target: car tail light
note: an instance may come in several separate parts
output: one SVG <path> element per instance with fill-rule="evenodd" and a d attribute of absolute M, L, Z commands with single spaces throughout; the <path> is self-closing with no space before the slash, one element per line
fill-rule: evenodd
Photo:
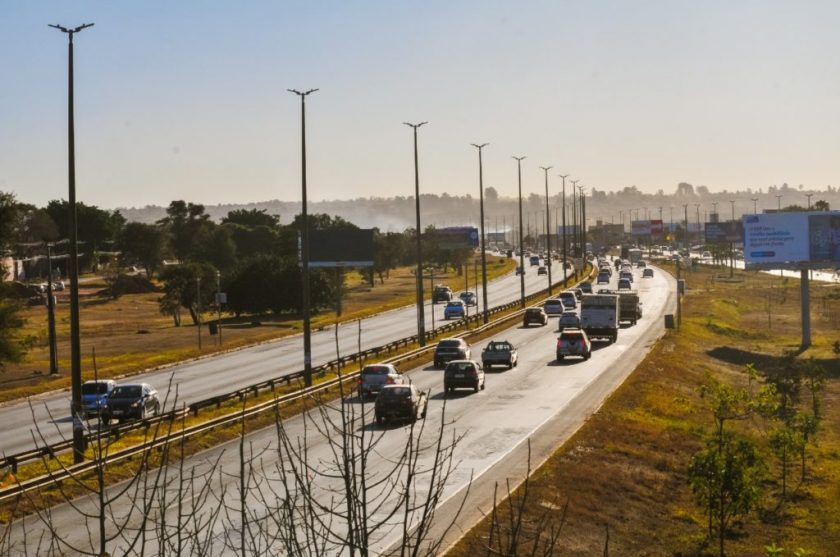
<path fill-rule="evenodd" d="M 561 345 L 561 339 L 558 338 L 557 341 L 557 347 L 558 349 Z"/>
<path fill-rule="evenodd" d="M 389 375 L 386 379 L 386 384 L 394 384 L 394 379 L 390 376 Z"/>

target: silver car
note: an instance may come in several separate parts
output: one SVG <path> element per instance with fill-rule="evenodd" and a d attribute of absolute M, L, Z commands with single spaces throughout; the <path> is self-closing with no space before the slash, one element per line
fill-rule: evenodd
<path fill-rule="evenodd" d="M 558 329 L 561 330 L 565 328 L 580 328 L 580 319 L 577 313 L 573 311 L 565 311 L 560 317 L 558 321 Z"/>
<path fill-rule="evenodd" d="M 361 371 L 358 382 L 358 392 L 359 398 L 363 398 L 368 395 L 379 393 L 382 388 L 386 385 L 400 385 L 405 384 L 404 376 L 398 372 L 394 365 L 390 364 L 376 364 L 365 366 Z"/>

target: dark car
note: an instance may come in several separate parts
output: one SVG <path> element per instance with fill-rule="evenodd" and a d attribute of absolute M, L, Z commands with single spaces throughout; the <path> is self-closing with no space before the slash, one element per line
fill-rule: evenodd
<path fill-rule="evenodd" d="M 547 267 L 545 266 L 540 266 L 539 268 L 538 266 L 537 274 L 540 275 L 547 275 Z"/>
<path fill-rule="evenodd" d="M 592 292 L 592 285 L 589 281 L 584 281 L 579 284 L 579 287 L 582 292 L 586 294 L 591 294 Z"/>
<path fill-rule="evenodd" d="M 478 362 L 471 360 L 453 360 L 447 364 L 444 374 L 444 389 L 445 393 L 449 393 L 458 388 L 470 388 L 477 392 L 485 388 L 485 375 L 481 366 Z"/>
<path fill-rule="evenodd" d="M 435 350 L 433 363 L 435 368 L 443 367 L 448 361 L 459 359 L 468 359 L 472 356 L 469 345 L 465 340 L 458 338 L 449 338 L 440 340 Z"/>
<path fill-rule="evenodd" d="M 632 284 L 629 279 L 625 278 L 621 278 L 618 282 L 618 290 L 631 290 L 632 288 Z"/>
<path fill-rule="evenodd" d="M 652 268 L 645 268 L 642 275 L 642 278 L 651 278 L 654 276 L 654 272 Z"/>
<path fill-rule="evenodd" d="M 116 381 L 110 380 L 90 380 L 82 384 L 81 389 L 82 414 L 86 417 L 98 416 L 102 407 L 108 396 L 116 386 Z"/>
<path fill-rule="evenodd" d="M 610 282 L 611 274 L 607 272 L 602 271 L 598 273 L 597 280 L 597 284 L 607 284 Z"/>
<path fill-rule="evenodd" d="M 444 285 L 436 285 L 434 288 L 432 297 L 433 303 L 442 302 L 449 302 L 452 298 L 452 291 L 448 286 Z"/>
<path fill-rule="evenodd" d="M 548 322 L 548 317 L 542 307 L 532 307 L 525 310 L 523 321 L 523 325 L 527 327 L 532 323 L 536 323 L 542 325 L 546 325 Z"/>
<path fill-rule="evenodd" d="M 358 392 L 359 398 L 364 398 L 366 395 L 378 393 L 384 386 L 394 384 L 400 385 L 405 383 L 404 376 L 399 373 L 393 364 L 376 364 L 364 366 L 360 374 L 358 384 Z"/>
<path fill-rule="evenodd" d="M 153 415 L 159 415 L 161 407 L 157 391 L 150 385 L 146 383 L 140 384 L 117 385 L 110 393 L 102 407 L 102 420 L 106 425 L 112 418 L 121 421 L 132 419 L 143 419 Z"/>
<path fill-rule="evenodd" d="M 428 400 L 426 393 L 419 390 L 413 385 L 388 385 L 382 388 L 375 401 L 375 419 L 378 424 L 384 424 L 386 420 L 396 419 L 414 421 L 420 418 L 425 418 L 427 410 Z"/>

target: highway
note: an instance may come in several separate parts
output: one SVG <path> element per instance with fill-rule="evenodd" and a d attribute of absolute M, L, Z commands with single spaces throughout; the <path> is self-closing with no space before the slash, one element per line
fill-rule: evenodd
<path fill-rule="evenodd" d="M 663 329 L 663 315 L 673 310 L 674 279 L 656 269 L 654 278 L 642 279 L 640 270 L 634 269 L 635 287 L 643 303 L 644 316 L 635 326 L 622 328 L 616 344 L 597 344 L 590 360 L 555 361 L 556 317 L 545 327 L 524 328 L 518 324 L 493 337 L 510 341 L 519 349 L 519 364 L 515 369 L 487 372 L 486 389 L 480 392 L 463 391 L 444 397 L 441 371 L 425 366 L 408 371 L 412 383 L 431 394 L 427 416 L 412 432 L 408 425 L 373 426 L 372 404 L 361 405 L 354 395 L 345 399 L 345 408 L 356 417 L 350 429 L 357 435 L 365 434 L 372 441 L 365 477 L 369 477 L 368 506 L 379 505 L 366 522 L 371 526 L 383 521 L 370 536 L 370 547 L 377 552 L 390 551 L 402 536 L 402 514 L 389 515 L 389 505 L 398 501 L 398 485 L 371 487 L 396 475 L 393 470 L 412 434 L 420 447 L 419 466 L 431 466 L 435 456 L 433 434 L 442 426 L 446 439 L 457 438 L 452 457 L 454 467 L 442 486 L 437 528 L 449 519 L 471 481 L 470 496 L 463 508 L 461 525 L 467 529 L 479 515 L 478 507 L 487 512 L 494 480 L 515 479 L 522 467 L 521 453 L 529 438 L 542 450 L 534 455 L 534 466 L 576 430 L 642 359 Z M 249 522 L 248 543 L 263 545 L 249 548 L 248 555 L 285 553 L 275 535 L 304 534 L 306 521 L 297 515 L 294 529 L 282 530 L 288 521 L 278 520 L 288 499 L 280 479 L 295 459 L 279 450 L 277 429 L 271 427 L 188 458 L 182 468 L 169 467 L 166 476 L 173 480 L 196 471 L 197 482 L 213 492 L 206 499 L 196 492 L 180 499 L 180 506 L 171 499 L 162 503 L 170 529 L 192 504 L 207 518 L 213 508 L 222 509 L 210 527 L 201 530 L 190 539 L 192 525 L 182 524 L 184 552 L 223 555 L 241 551 L 243 517 Z M 284 430 L 291 441 L 306 450 L 312 469 L 307 471 L 305 483 L 311 486 L 321 502 L 342 501 L 342 477 L 336 477 L 335 449 L 336 429 L 323 425 L 321 413 L 316 412 L 286 420 Z M 96 513 L 96 498 L 90 497 L 51 508 L 52 527 L 59 537 L 77 547 L 96 547 L 97 527 L 92 519 L 81 516 L 80 511 Z M 50 538 L 44 526 L 35 519 L 14 523 L 9 540 L 19 545 L 10 554 L 21 554 L 22 532 L 26 530 L 30 555 L 40 535 Z M 115 522 L 119 522 L 139 500 L 128 492 L 107 512 L 106 532 L 116 536 Z M 145 514 L 149 519 L 143 526 L 136 510 L 127 520 L 133 527 L 151 530 L 160 525 L 161 509 L 153 505 Z M 114 555 L 127 551 L 129 540 L 118 537 L 106 547 Z M 145 541 L 147 554 L 157 554 L 159 536 L 150 531 Z M 239 447 L 256 455 L 252 460 L 253 469 L 241 466 Z M 337 544 L 311 554 L 348 554 Z M 334 407 L 322 415 L 336 423 L 342 417 Z M 427 476 L 416 477 L 418 494 L 425 494 Z M 241 486 L 250 485 L 244 506 L 238 501 Z M 473 358 L 478 358 L 487 340 L 473 344 Z M 253 471 L 245 483 L 240 481 L 240 469 Z M 107 490 L 114 498 L 124 484 Z M 317 513 L 324 519 L 327 513 L 322 509 Z M 340 535 L 343 527 L 333 524 Z M 357 421 L 364 412 L 364 423 Z"/>
<path fill-rule="evenodd" d="M 303 369 L 302 335 L 295 335 L 240 350 L 170 366 L 164 369 L 132 376 L 121 382 L 148 382 L 158 390 L 162 401 L 168 396 L 168 409 L 174 404 L 176 386 L 178 406 L 229 392 L 259 382 Z M 32 397 L 32 408 L 26 400 L 6 404 L 0 407 L 0 419 L 6 425 L 0 436 L 0 454 L 14 454 L 41 445 L 50 444 L 72 436 L 69 390 Z M 374 315 L 361 321 L 361 348 L 365 349 L 386 344 L 391 341 L 416 334 L 416 309 L 414 305 Z M 518 299 L 520 295 L 520 277 L 511 273 L 488 284 L 488 302 L 490 307 Z M 312 333 L 312 359 L 314 367 L 336 358 L 335 330 L 331 327 Z M 339 349 L 342 356 L 359 350 L 359 334 L 357 321 L 339 325 Z M 526 260 L 526 295 L 547 287 L 547 278 L 536 274 L 536 267 L 529 267 Z M 434 324 L 438 327 L 444 323 L 442 302 L 434 306 Z M 427 301 L 425 314 L 426 331 L 432 328 L 431 305 Z M 93 379 L 88 369 L 83 379 Z M 95 418 L 87 426 L 98 427 Z M 168 392 L 171 378 L 173 392 Z M 481 288 L 477 296 L 481 305 Z M 470 314 L 477 310 L 470 307 Z"/>

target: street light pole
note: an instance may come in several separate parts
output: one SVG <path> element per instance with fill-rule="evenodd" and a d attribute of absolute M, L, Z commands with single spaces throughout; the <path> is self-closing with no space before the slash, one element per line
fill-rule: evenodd
<path fill-rule="evenodd" d="M 734 242 L 730 240 L 730 278 L 734 277 Z M 730 200 L 731 208 L 731 218 L 733 230 L 734 232 L 735 222 L 735 217 L 734 206 L 735 200 Z"/>
<path fill-rule="evenodd" d="M 56 329 L 55 324 L 55 308 L 53 288 L 53 279 L 51 253 L 51 244 L 46 242 L 47 251 L 48 271 L 47 293 L 48 297 L 47 305 L 48 313 L 48 332 L 50 351 L 50 375 L 56 375 L 59 373 L 58 366 Z"/>
<path fill-rule="evenodd" d="M 813 193 L 806 193 L 808 194 L 804 194 L 808 199 L 808 209 L 810 212 L 811 208 L 811 198 L 813 195 Z"/>
<path fill-rule="evenodd" d="M 84 427 L 81 417 L 81 376 L 80 331 L 78 276 L 78 245 L 75 176 L 74 77 L 73 38 L 76 33 L 95 24 L 82 24 L 72 29 L 53 24 L 49 25 L 68 35 L 68 191 L 70 246 L 68 270 L 70 286 L 71 378 L 71 405 L 73 416 L 73 443 L 74 463 L 81 463 L 84 459 L 85 444 Z"/>
<path fill-rule="evenodd" d="M 572 199 L 573 203 L 572 210 L 573 227 L 572 244 L 573 259 L 577 257 L 578 241 L 577 206 L 577 184 L 581 179 L 576 180 L 570 180 L 572 184 Z M 577 277 L 578 271 L 577 265 L 575 265 L 575 277 Z"/>
<path fill-rule="evenodd" d="M 219 346 L 223 345 L 222 344 L 222 338 L 221 315 L 221 300 L 220 277 L 220 271 L 218 270 L 216 271 L 217 285 L 216 299 L 217 311 L 217 331 L 219 342 Z"/>
<path fill-rule="evenodd" d="M 523 309 L 525 306 L 525 281 L 524 276 L 525 272 L 524 261 L 523 221 L 522 198 L 521 175 L 521 161 L 527 157 L 525 156 L 518 157 L 513 155 L 513 158 L 517 161 L 518 177 L 518 197 L 519 219 L 519 240 L 520 262 L 520 288 L 521 290 L 520 305 Z"/>
<path fill-rule="evenodd" d="M 303 330 L 304 352 L 304 383 L 306 387 L 312 386 L 311 328 L 310 302 L 309 263 L 309 231 L 307 201 L 307 180 L 306 150 L 305 101 L 307 96 L 319 89 L 311 89 L 303 92 L 290 89 L 288 91 L 299 96 L 301 100 L 301 152 L 302 204 L 301 208 L 302 228 L 301 233 L 302 287 Z"/>
<path fill-rule="evenodd" d="M 486 261 L 486 255 L 484 217 L 483 174 L 482 153 L 482 149 L 489 144 L 487 143 L 481 144 L 471 144 L 478 149 L 479 161 L 479 178 L 480 200 L 480 230 L 482 277 L 483 324 L 487 324 L 489 319 L 488 308 L 487 278 Z"/>
<path fill-rule="evenodd" d="M 202 347 L 201 330 L 201 292 L 200 283 L 201 279 L 199 275 L 196 278 L 196 310 L 197 324 L 198 346 L 200 352 Z"/>
<path fill-rule="evenodd" d="M 586 263 L 586 222 L 585 201 L 584 186 L 579 186 L 580 195 L 581 225 L 581 240 L 582 262 L 582 271 Z"/>
<path fill-rule="evenodd" d="M 550 166 L 546 167 L 539 167 L 544 170 L 545 178 L 545 192 L 546 214 L 546 237 L 547 257 L 546 261 L 548 281 L 548 289 L 549 295 L 552 295 L 552 268 L 551 237 L 550 215 L 549 202 L 548 179 L 548 171 L 553 167 Z"/>
<path fill-rule="evenodd" d="M 754 209 L 754 214 L 757 214 L 757 204 L 758 198 L 751 198 L 752 203 L 753 201 Z"/>
<path fill-rule="evenodd" d="M 567 277 L 567 248 L 566 225 L 566 200 L 565 179 L 570 175 L 559 175 L 562 180 L 562 222 L 563 230 L 562 234 L 563 242 L 563 265 L 564 287 L 566 287 Z"/>
<path fill-rule="evenodd" d="M 780 211 L 781 209 L 781 201 L 782 195 L 780 194 L 775 195 L 775 196 L 777 199 L 777 210 Z"/>
<path fill-rule="evenodd" d="M 405 122 L 403 123 L 413 129 L 414 158 L 415 176 L 415 201 L 416 223 L 416 254 L 417 260 L 416 275 L 417 318 L 418 340 L 419 346 L 425 346 L 426 342 L 425 333 L 425 322 L 423 300 L 422 265 L 421 229 L 420 212 L 419 185 L 418 150 L 417 141 L 417 129 L 428 122 L 422 122 L 415 124 Z"/>
<path fill-rule="evenodd" d="M 697 241 L 697 245 L 703 244 L 702 239 L 700 221 L 700 214 L 699 210 L 700 204 L 695 204 L 696 212 L 697 224 L 698 234 Z"/>

